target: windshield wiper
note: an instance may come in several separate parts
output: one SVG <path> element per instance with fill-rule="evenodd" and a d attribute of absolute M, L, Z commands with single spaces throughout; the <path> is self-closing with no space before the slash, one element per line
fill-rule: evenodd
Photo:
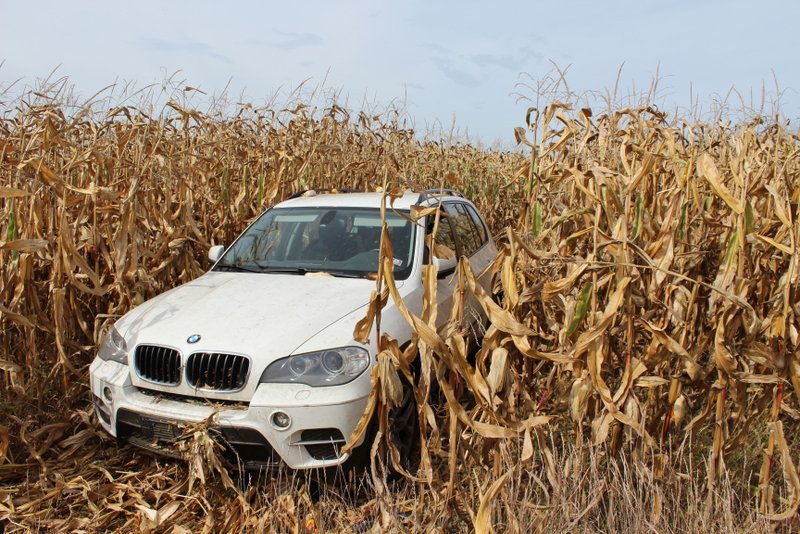
<path fill-rule="evenodd" d="M 239 264 L 218 264 L 214 270 L 233 272 L 243 272 L 258 273 L 262 272 L 262 270 L 249 267 Z"/>
<path fill-rule="evenodd" d="M 364 275 L 347 271 L 334 270 L 328 269 L 307 268 L 301 267 L 262 267 L 260 272 L 287 274 L 295 274 L 302 275 L 319 273 L 328 274 L 335 277 L 354 278 L 364 278 Z"/>
<path fill-rule="evenodd" d="M 336 277 L 353 278 L 366 278 L 365 274 L 356 272 L 331 270 L 322 271 L 322 272 L 326 272 Z"/>
<path fill-rule="evenodd" d="M 325 273 L 335 277 L 352 278 L 364 278 L 366 275 L 347 271 L 321 269 L 297 267 L 264 266 L 252 267 L 248 267 L 241 264 L 218 264 L 214 270 L 237 272 L 262 273 L 288 274 L 303 275 L 314 273 Z"/>
<path fill-rule="evenodd" d="M 267 273 L 292 274 L 304 275 L 310 272 L 318 272 L 315 270 L 310 270 L 305 268 L 297 267 L 262 267 L 256 272 Z"/>

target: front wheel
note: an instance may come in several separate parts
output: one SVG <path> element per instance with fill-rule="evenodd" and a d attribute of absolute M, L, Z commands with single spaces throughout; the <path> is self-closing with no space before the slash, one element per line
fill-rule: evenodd
<path fill-rule="evenodd" d="M 402 374 L 400 378 L 403 388 L 402 399 L 400 405 L 392 409 L 388 415 L 387 437 L 398 451 L 401 469 L 413 474 L 419 464 L 420 446 L 418 411 L 413 387 Z M 376 410 L 367 429 L 363 443 L 352 451 L 351 455 L 345 463 L 345 471 L 364 471 L 369 469 L 371 449 L 376 438 L 379 427 L 379 414 Z M 379 447 L 378 454 L 382 455 L 383 461 L 392 477 L 400 474 L 400 470 L 395 467 L 392 461 L 390 452 L 383 447 Z"/>
<path fill-rule="evenodd" d="M 420 445 L 419 419 L 413 385 L 408 382 L 404 376 L 400 377 L 403 387 L 402 403 L 389 414 L 389 437 L 398 452 L 402 469 L 412 474 L 419 465 Z"/>

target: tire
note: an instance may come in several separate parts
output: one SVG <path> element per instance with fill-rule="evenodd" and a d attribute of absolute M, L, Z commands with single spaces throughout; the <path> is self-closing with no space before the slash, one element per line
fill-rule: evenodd
<path fill-rule="evenodd" d="M 400 378 L 403 388 L 403 394 L 401 405 L 395 408 L 389 413 L 388 424 L 388 437 L 398 451 L 402 468 L 411 474 L 415 471 L 419 464 L 420 443 L 419 436 L 419 420 L 413 386 L 401 374 Z M 351 455 L 345 462 L 343 466 L 345 472 L 367 472 L 370 468 L 371 462 L 370 453 L 379 428 L 379 417 L 376 411 L 366 430 L 363 443 L 352 450 Z M 400 476 L 400 471 L 396 469 L 392 463 L 391 456 L 388 450 L 379 450 L 379 454 L 383 454 L 383 463 L 387 466 L 390 477 L 395 478 Z"/>
<path fill-rule="evenodd" d="M 409 384 L 405 377 L 400 377 L 403 387 L 403 397 L 400 406 L 396 407 L 389 416 L 389 437 L 398 451 L 402 468 L 412 475 L 419 465 L 420 447 L 419 418 L 413 386 Z M 389 470 L 398 474 L 395 469 Z"/>

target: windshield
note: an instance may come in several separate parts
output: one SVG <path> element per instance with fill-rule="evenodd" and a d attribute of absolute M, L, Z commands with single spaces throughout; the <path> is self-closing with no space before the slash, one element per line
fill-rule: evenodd
<path fill-rule="evenodd" d="M 380 209 L 364 208 L 299 207 L 295 208 L 277 208 L 267 211 L 242 234 L 215 266 L 215 270 L 236 270 L 260 272 L 291 272 L 302 274 L 309 272 L 325 272 L 340 276 L 364 276 L 377 271 L 381 229 Z M 412 267 L 415 224 L 389 210 L 386 220 L 393 247 L 395 277 L 400 280 L 408 277 Z"/>

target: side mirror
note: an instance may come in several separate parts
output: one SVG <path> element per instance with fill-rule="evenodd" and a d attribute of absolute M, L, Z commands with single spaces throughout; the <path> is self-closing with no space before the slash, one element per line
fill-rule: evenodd
<path fill-rule="evenodd" d="M 437 272 L 437 278 L 441 279 L 445 278 L 453 273 L 457 264 L 457 260 L 453 257 L 454 258 L 441 258 L 434 256 L 432 259 L 432 265 L 436 268 Z"/>
<path fill-rule="evenodd" d="M 208 259 L 215 263 L 217 262 L 222 255 L 225 249 L 224 245 L 218 245 L 210 247 L 208 254 Z"/>

